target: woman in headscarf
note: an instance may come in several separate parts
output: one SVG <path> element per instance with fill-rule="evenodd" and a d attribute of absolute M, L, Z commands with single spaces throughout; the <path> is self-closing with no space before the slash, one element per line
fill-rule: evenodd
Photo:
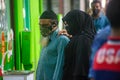
<path fill-rule="evenodd" d="M 63 76 L 62 80 L 88 80 L 89 63 L 89 56 L 91 52 L 91 46 L 94 36 L 96 32 L 96 31 L 93 25 L 92 20 L 90 16 L 84 12 L 79 10 L 73 10 L 69 12 L 64 16 L 66 17 L 63 17 L 63 22 L 66 26 L 65 28 L 68 34 L 71 35 L 70 41 L 65 50 L 65 62 L 64 67 Z"/>

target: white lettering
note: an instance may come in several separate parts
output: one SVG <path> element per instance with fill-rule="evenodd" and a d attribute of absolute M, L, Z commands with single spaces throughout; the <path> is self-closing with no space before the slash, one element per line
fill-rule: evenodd
<path fill-rule="evenodd" d="M 106 63 L 111 64 L 112 64 L 114 60 L 114 56 L 115 50 L 112 48 L 111 48 L 106 51 L 106 55 L 105 59 Z"/>
<path fill-rule="evenodd" d="M 100 49 L 97 54 L 96 58 L 96 62 L 99 64 L 101 64 L 105 62 L 105 63 L 110 64 L 114 64 L 112 63 L 116 64 L 120 63 L 120 50 L 115 51 L 115 49 L 114 48 L 110 48 L 106 50 L 105 47 L 104 49 Z"/>
<path fill-rule="evenodd" d="M 120 62 L 120 50 L 118 50 L 115 57 L 115 62 L 114 60 L 115 64 L 116 64 Z"/>
<path fill-rule="evenodd" d="M 97 63 L 99 63 L 100 64 L 104 62 L 106 49 L 100 49 L 98 52 L 97 59 L 96 57 Z"/>

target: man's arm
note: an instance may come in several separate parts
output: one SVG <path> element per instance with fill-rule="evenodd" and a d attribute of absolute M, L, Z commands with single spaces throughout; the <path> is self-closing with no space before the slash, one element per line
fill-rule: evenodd
<path fill-rule="evenodd" d="M 61 80 L 63 71 L 64 57 L 64 50 L 66 46 L 69 41 L 69 39 L 65 36 L 61 35 L 60 37 L 59 35 L 58 42 L 57 50 L 58 54 L 57 61 L 55 69 L 53 76 L 53 80 Z"/>

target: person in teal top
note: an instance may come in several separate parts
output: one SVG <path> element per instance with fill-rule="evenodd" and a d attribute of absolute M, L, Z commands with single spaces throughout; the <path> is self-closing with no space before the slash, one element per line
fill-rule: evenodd
<path fill-rule="evenodd" d="M 36 74 L 36 80 L 61 80 L 62 78 L 63 71 L 64 57 L 64 49 L 69 41 L 69 38 L 63 35 L 58 35 L 59 30 L 57 26 L 58 23 L 56 14 L 52 11 L 44 11 L 40 17 L 40 27 L 41 35 L 43 36 L 41 44 L 43 44 L 43 47 L 41 51 L 40 58 L 39 60 L 37 69 Z"/>
<path fill-rule="evenodd" d="M 92 14 L 94 25 L 95 27 L 97 32 L 99 32 L 103 29 L 108 25 L 110 25 L 108 18 L 106 17 L 104 11 L 102 10 L 102 6 L 100 1 L 96 0 L 94 0 L 91 4 L 92 9 L 92 13 L 94 14 Z"/>
<path fill-rule="evenodd" d="M 93 18 L 95 29 L 96 27 L 97 32 L 99 32 L 103 29 L 108 25 L 110 25 L 110 24 L 106 16 L 101 12 L 98 18 Z"/>

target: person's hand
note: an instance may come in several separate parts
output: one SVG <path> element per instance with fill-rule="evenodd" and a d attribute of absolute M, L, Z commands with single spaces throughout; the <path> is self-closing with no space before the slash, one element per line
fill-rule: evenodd
<path fill-rule="evenodd" d="M 63 35 L 68 35 L 67 31 L 64 29 L 58 32 L 60 33 L 57 34 L 62 35 L 65 34 Z"/>
<path fill-rule="evenodd" d="M 57 34 L 61 35 L 64 35 L 70 38 L 73 36 L 71 35 L 69 35 L 65 29 L 58 32 L 60 33 Z"/>

